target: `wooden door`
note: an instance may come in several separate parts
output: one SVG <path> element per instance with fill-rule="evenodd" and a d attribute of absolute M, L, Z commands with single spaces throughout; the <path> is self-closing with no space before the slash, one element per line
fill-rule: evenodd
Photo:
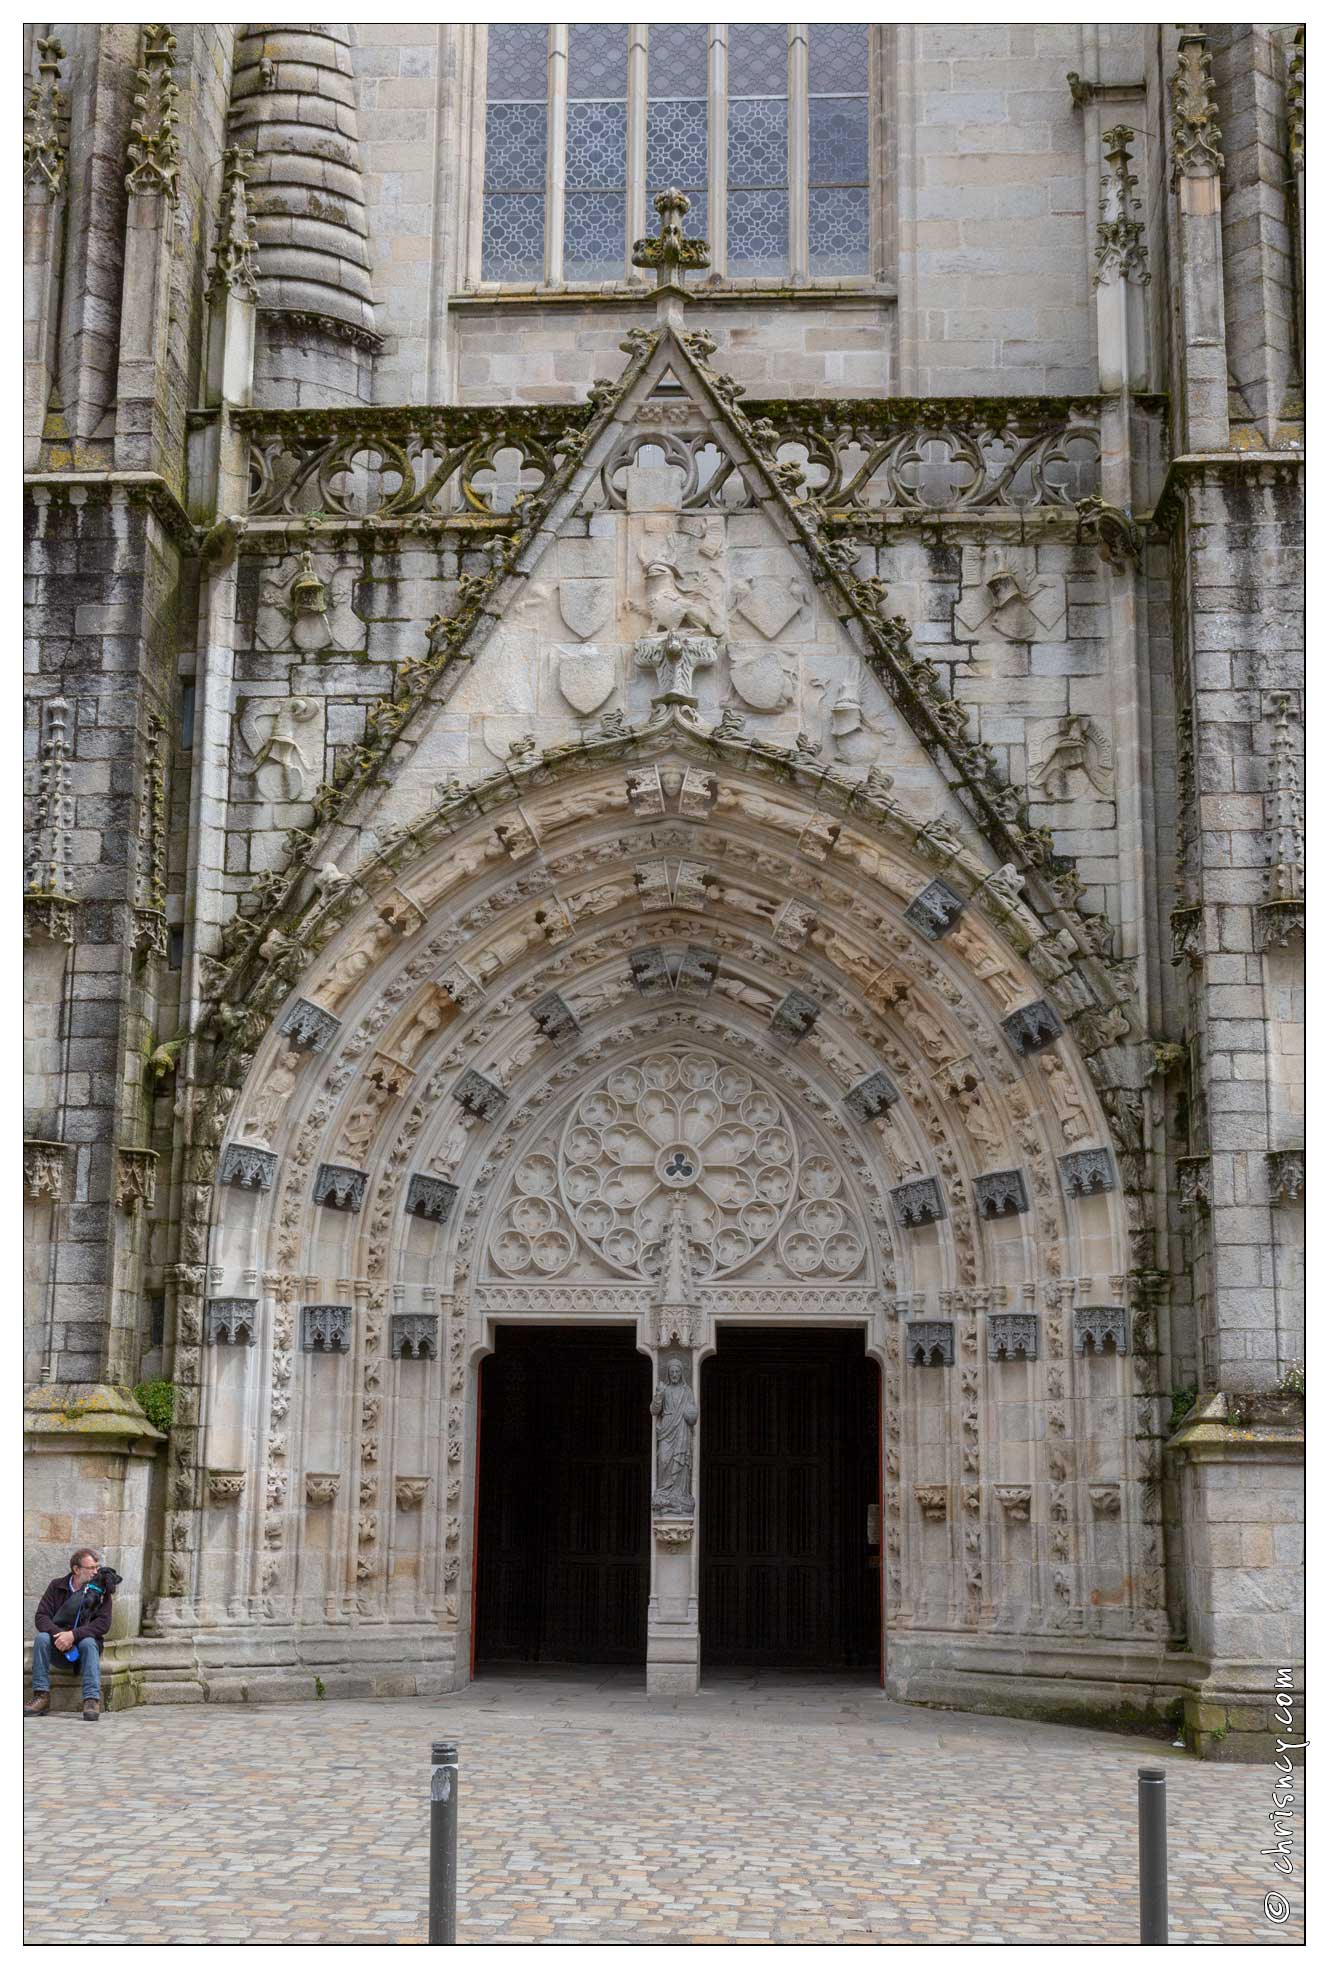
<path fill-rule="evenodd" d="M 875 1555 L 869 1544 L 869 1505 L 876 1502 L 876 1369 L 865 1357 L 859 1333 L 722 1329 L 718 1353 L 703 1365 L 701 1404 L 700 1616 L 703 1664 L 824 1668 L 872 1665 L 880 1650 Z"/>
<path fill-rule="evenodd" d="M 630 1329 L 597 1330 L 512 1328 L 500 1330 L 497 1352 L 483 1363 L 477 1566 L 477 1661 L 632 1663 L 644 1661 L 646 1606 L 649 1590 L 650 1368 Z"/>

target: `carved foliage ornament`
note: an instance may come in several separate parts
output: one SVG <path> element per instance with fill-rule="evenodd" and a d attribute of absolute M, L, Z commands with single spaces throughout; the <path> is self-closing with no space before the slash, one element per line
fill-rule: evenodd
<path fill-rule="evenodd" d="M 25 1194 L 32 1200 L 58 1202 L 63 1198 L 66 1144 L 29 1138 L 24 1141 L 23 1164 Z"/>
<path fill-rule="evenodd" d="M 63 188 L 66 165 L 65 120 L 68 100 L 59 87 L 60 65 L 66 51 L 58 39 L 51 37 L 37 40 L 38 76 L 30 91 L 24 117 L 24 183 L 44 184 L 53 198 Z"/>
<path fill-rule="evenodd" d="M 1182 177 L 1215 176 L 1223 170 L 1224 160 L 1207 38 L 1198 28 L 1187 27 L 1179 37 L 1179 62 L 1171 82 L 1171 118 L 1173 145 L 1173 185 Z"/>
<path fill-rule="evenodd" d="M 1143 284 L 1149 280 L 1141 202 L 1135 195 L 1138 179 L 1132 171 L 1130 145 L 1136 133 L 1124 123 L 1105 131 L 1102 138 L 1108 169 L 1101 178 L 1100 207 L 1096 253 L 1095 285 L 1114 275 Z"/>
<path fill-rule="evenodd" d="M 253 152 L 232 145 L 223 152 L 223 177 L 221 206 L 208 294 L 214 301 L 226 292 L 256 302 L 258 298 L 255 240 L 250 232 L 247 196 L 247 167 L 253 160 Z"/>
<path fill-rule="evenodd" d="M 131 194 L 161 195 L 174 204 L 179 194 L 179 141 L 176 128 L 178 117 L 176 106 L 179 90 L 174 79 L 175 38 L 166 25 L 146 26 L 143 33 L 142 62 L 136 77 L 137 89 L 132 102 L 137 113 L 131 121 L 126 186 Z"/>

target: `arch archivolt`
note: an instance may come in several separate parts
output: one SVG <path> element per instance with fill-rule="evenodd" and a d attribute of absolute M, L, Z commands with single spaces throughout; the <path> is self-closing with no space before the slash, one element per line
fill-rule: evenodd
<path fill-rule="evenodd" d="M 736 1312 L 861 1320 L 886 1375 L 887 1572 L 890 1591 L 919 1623 L 1001 1624 L 994 1573 L 1006 1522 L 980 1480 L 995 1455 L 984 1410 L 991 1374 L 979 1320 L 1001 1310 L 1043 1319 L 1039 1359 L 1001 1369 L 1047 1406 L 1049 1448 L 1028 1482 L 1053 1486 L 1042 1619 L 1055 1628 L 1088 1621 L 1093 1522 L 1073 1444 L 1090 1424 L 1084 1402 L 1109 1403 L 1123 1480 L 1132 1470 L 1133 1421 L 1125 1364 L 1077 1359 L 1070 1318 L 1077 1305 L 1121 1303 L 1129 1240 L 1121 1191 L 1070 1199 L 1057 1164 L 1069 1151 L 1105 1151 L 1110 1132 L 1090 1054 L 1113 1024 L 1070 957 L 1065 930 L 1049 934 L 1002 871 L 990 872 L 942 825 L 920 827 L 882 797 L 871 817 L 818 804 L 817 786 L 776 786 L 664 745 L 653 760 L 588 767 L 575 783 L 519 784 L 465 825 L 419 824 L 349 879 L 325 869 L 323 898 L 296 940 L 277 931 L 264 948 L 285 985 L 234 1106 L 228 1139 L 276 1158 L 270 1189 L 218 1189 L 208 1288 L 216 1297 L 263 1298 L 243 1404 L 253 1487 L 209 1579 L 194 1586 L 208 1604 L 298 1620 L 319 1595 L 362 1614 L 386 1603 L 454 1628 L 464 1616 L 464 1480 L 473 1361 L 500 1316 L 624 1308 L 649 1326 L 662 1291 L 651 1266 L 610 1263 L 604 1242 L 575 1233 L 577 1198 L 558 1197 L 559 1262 L 545 1273 L 495 1263 L 495 1245 L 524 1160 L 566 1179 L 560 1148 L 581 1101 L 662 1051 L 720 1061 L 778 1105 L 802 1156 L 835 1162 L 844 1227 L 835 1267 L 783 1265 L 775 1234 L 744 1258 L 734 1213 L 719 1218 L 737 1260 L 697 1298 Z M 954 1330 L 956 1430 L 943 1454 L 922 1419 L 904 1328 L 913 1320 L 949 1322 Z M 321 1571 L 305 1560 L 293 1421 L 303 1446 L 346 1444 L 338 1525 Z M 299 1308 L 321 1302 L 352 1307 L 350 1361 L 304 1356 L 321 1376 L 347 1369 L 319 1431 L 309 1419 L 319 1391 L 301 1386 Z M 921 1471 L 953 1496 L 951 1597 L 942 1606 L 919 1585 L 939 1558 L 912 1506 Z M 1065 1030 L 1051 1045 L 1021 1058 L 1001 1020 L 1050 997 Z M 943 937 L 929 941 L 903 913 L 939 874 L 964 912 Z M 388 1353 L 388 1320 L 436 1321 L 434 1359 Z M 315 1177 L 326 1164 L 361 1176 L 357 1210 L 314 1201 Z M 280 1030 L 297 999 L 325 1014 L 331 1038 L 312 1051 Z M 910 1222 L 893 1191 L 935 1180 L 944 1215 Z M 1015 1172 L 1026 1207 L 988 1211 L 979 1179 Z M 406 1196 L 419 1177 L 450 1192 L 442 1215 L 407 1214 Z M 884 1072 L 899 1098 L 855 1112 L 852 1090 Z M 204 1392 L 205 1429 L 231 1404 L 217 1368 Z M 791 993 L 817 1013 L 806 1031 L 781 1023 Z M 1139 1578 L 1150 1572 L 1138 1505 L 1129 1506 Z M 415 1543 L 397 1548 L 400 1477 Z M 480 1076 L 478 1097 L 457 1100 L 462 1076 Z M 1153 1617 L 1152 1586 L 1129 1603 Z M 401 1428 L 417 1468 L 402 1470 Z"/>

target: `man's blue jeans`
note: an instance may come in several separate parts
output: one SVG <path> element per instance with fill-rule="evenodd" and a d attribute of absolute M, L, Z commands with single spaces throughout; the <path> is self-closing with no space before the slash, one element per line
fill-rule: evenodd
<path fill-rule="evenodd" d="M 83 1699 L 101 1699 L 100 1651 L 96 1640 L 88 1639 L 78 1644 L 79 1661 L 74 1665 L 81 1670 Z M 34 1637 L 33 1654 L 32 1689 L 34 1694 L 49 1691 L 52 1658 L 58 1654 L 52 1636 L 39 1631 Z"/>

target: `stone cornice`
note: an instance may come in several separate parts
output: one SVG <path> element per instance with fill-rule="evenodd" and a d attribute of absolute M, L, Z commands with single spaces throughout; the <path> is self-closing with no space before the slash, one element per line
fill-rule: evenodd
<path fill-rule="evenodd" d="M 203 531 L 195 526 L 170 482 L 158 473 L 138 471 L 91 470 L 24 473 L 25 494 L 29 497 L 44 489 L 49 493 L 66 494 L 77 487 L 90 494 L 108 495 L 118 488 L 151 508 L 183 553 L 196 553 Z"/>
<path fill-rule="evenodd" d="M 450 312 L 522 312 L 545 307 L 567 310 L 638 307 L 653 313 L 657 287 L 645 282 L 582 289 L 535 286 L 480 288 L 452 294 L 447 303 Z M 817 305 L 833 300 L 838 310 L 846 306 L 875 307 L 898 300 L 896 284 L 882 281 L 847 284 L 832 281 L 801 286 L 755 282 L 745 286 L 736 282 L 687 288 L 689 302 L 699 310 L 713 306 L 758 305 L 763 309 Z"/>
<path fill-rule="evenodd" d="M 1232 450 L 1178 454 L 1169 461 L 1163 486 L 1152 513 L 1137 513 L 1136 518 L 1141 527 L 1150 526 L 1165 531 L 1170 529 L 1181 509 L 1184 485 L 1189 481 L 1203 478 L 1206 473 L 1242 478 L 1270 468 L 1303 471 L 1306 453 L 1298 449 L 1282 450 Z"/>

